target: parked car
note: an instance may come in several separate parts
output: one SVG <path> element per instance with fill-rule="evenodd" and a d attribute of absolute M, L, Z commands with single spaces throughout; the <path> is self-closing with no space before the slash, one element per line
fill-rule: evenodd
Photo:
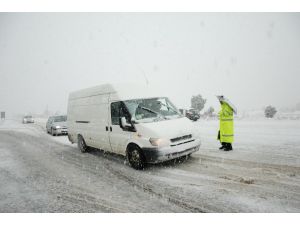
<path fill-rule="evenodd" d="M 57 135 L 64 134 L 68 134 L 67 123 L 66 125 L 67 117 L 66 115 L 61 115 L 59 116 L 53 116 L 49 117 L 49 118 L 46 125 L 46 129 L 47 133 L 49 133 L 54 136 Z"/>
<path fill-rule="evenodd" d="M 200 119 L 200 115 L 197 110 L 191 109 L 185 112 L 187 113 L 185 114 L 187 118 L 188 118 L 193 121 L 198 121 L 196 120 Z"/>
<path fill-rule="evenodd" d="M 34 120 L 32 116 L 31 115 L 27 115 L 23 117 L 22 122 L 23 124 L 28 123 L 34 123 Z"/>
<path fill-rule="evenodd" d="M 100 149 L 105 151 L 112 152 L 126 156 L 129 163 L 134 169 L 143 169 L 146 163 L 156 163 L 190 155 L 200 149 L 200 137 L 193 123 L 181 114 L 170 100 L 166 97 L 160 97 L 153 89 L 153 92 L 146 87 L 142 86 L 124 85 L 115 85 L 108 84 L 81 90 L 69 94 L 67 119 L 68 129 L 68 137 L 71 143 L 77 143 L 81 152 L 86 152 L 89 147 Z"/>

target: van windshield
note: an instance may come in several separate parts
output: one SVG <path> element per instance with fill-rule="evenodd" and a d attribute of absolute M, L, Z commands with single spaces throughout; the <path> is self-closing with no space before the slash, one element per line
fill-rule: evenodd
<path fill-rule="evenodd" d="M 177 108 L 172 104 L 168 98 L 164 97 L 159 98 L 139 99 L 123 101 L 126 106 L 133 119 L 137 122 L 141 123 L 159 121 L 174 118 L 182 117 Z"/>

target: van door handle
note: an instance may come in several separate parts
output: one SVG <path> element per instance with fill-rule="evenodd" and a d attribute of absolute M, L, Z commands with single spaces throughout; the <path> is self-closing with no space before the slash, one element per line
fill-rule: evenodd
<path fill-rule="evenodd" d="M 108 126 L 106 126 L 106 131 L 108 131 Z"/>
<path fill-rule="evenodd" d="M 110 130 L 112 133 L 112 127 L 110 125 Z"/>

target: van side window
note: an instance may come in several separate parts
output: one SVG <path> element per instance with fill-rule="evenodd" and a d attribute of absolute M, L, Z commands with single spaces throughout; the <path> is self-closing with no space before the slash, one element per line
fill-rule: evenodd
<path fill-rule="evenodd" d="M 126 109 L 123 103 L 121 102 L 113 102 L 115 103 L 111 103 L 111 119 L 112 125 L 120 125 L 119 122 L 119 118 L 123 117 L 127 118 L 126 119 L 128 123 L 130 117 L 129 114 Z"/>
<path fill-rule="evenodd" d="M 120 102 L 113 102 L 115 103 L 111 103 L 111 119 L 112 125 L 119 125 L 119 108 Z"/>

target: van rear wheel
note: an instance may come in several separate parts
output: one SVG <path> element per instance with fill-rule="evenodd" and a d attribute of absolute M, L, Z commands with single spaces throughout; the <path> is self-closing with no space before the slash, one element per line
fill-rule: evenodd
<path fill-rule="evenodd" d="M 85 153 L 87 151 L 88 147 L 85 142 L 83 137 L 80 135 L 78 135 L 78 144 L 77 142 L 78 146 L 78 147 L 82 153 Z"/>
<path fill-rule="evenodd" d="M 130 165 L 135 169 L 140 170 L 144 169 L 146 164 L 144 156 L 141 151 L 141 149 L 137 146 L 134 145 L 129 148 L 127 152 L 127 159 Z"/>

